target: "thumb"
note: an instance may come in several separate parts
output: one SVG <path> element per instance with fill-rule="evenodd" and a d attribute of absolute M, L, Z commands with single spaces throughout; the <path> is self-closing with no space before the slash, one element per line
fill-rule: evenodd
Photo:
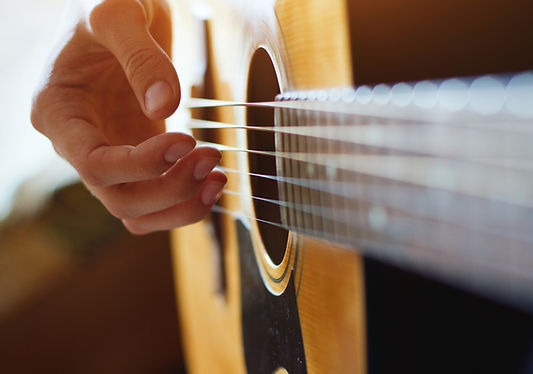
<path fill-rule="evenodd" d="M 94 36 L 98 42 L 108 49 L 117 58 L 142 109 L 147 117 L 154 120 L 166 118 L 176 110 L 180 99 L 180 92 L 178 76 L 169 57 L 153 37 L 149 30 L 146 10 L 140 2 L 133 0 L 107 0 L 95 7 L 91 13 L 89 23 Z M 168 17 L 155 17 L 154 21 L 165 22 L 169 25 L 156 25 L 158 30 L 164 30 L 158 35 L 169 49 L 171 36 L 170 21 Z"/>

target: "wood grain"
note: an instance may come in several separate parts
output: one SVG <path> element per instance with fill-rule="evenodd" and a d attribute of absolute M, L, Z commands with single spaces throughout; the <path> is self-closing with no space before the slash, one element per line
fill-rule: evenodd
<path fill-rule="evenodd" d="M 209 2 L 212 17 L 207 20 L 207 57 L 204 87 L 209 87 L 208 95 L 218 99 L 246 101 L 248 81 L 258 77 L 249 77 L 248 72 L 252 57 L 259 47 L 266 50 L 273 63 L 281 91 L 296 89 L 322 88 L 352 86 L 351 58 L 345 1 L 340 0 L 322 1 L 280 0 L 275 2 L 217 1 Z M 234 219 L 230 214 L 216 217 L 217 225 L 206 221 L 173 232 L 173 255 L 181 328 L 188 370 L 192 373 L 246 373 L 242 342 L 239 261 Z M 260 270 L 275 276 L 282 273 L 284 268 L 295 264 L 296 258 L 288 255 L 292 250 L 299 260 L 294 274 L 298 297 L 297 301 L 309 373 L 339 372 L 366 373 L 364 297 L 363 270 L 360 256 L 355 252 L 335 247 L 328 243 L 292 235 L 289 250 L 280 266 L 275 266 L 268 258 L 256 223 L 250 220 L 249 225 Z M 246 124 L 246 114 L 243 109 L 226 109 L 209 112 L 209 119 L 231 123 Z M 255 216 L 255 211 L 251 200 L 226 195 L 220 203 L 228 209 L 241 212 L 246 216 Z M 222 131 L 215 135 L 218 142 L 238 147 L 246 147 L 246 136 Z M 248 161 L 246 155 L 224 154 L 223 165 L 232 169 L 247 169 Z M 232 175 L 227 188 L 249 196 L 251 192 L 249 179 Z M 220 293 L 219 276 L 221 266 L 225 267 L 225 293 Z M 177 45 L 175 55 L 182 54 Z"/>

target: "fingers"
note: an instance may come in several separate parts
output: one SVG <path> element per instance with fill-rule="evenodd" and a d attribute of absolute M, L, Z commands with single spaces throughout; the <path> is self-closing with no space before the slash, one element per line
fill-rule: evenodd
<path fill-rule="evenodd" d="M 217 149 L 206 147 L 199 147 L 191 151 L 195 144 L 194 139 L 188 135 L 177 133 L 165 133 L 149 139 L 135 147 L 129 146 L 111 146 L 104 142 L 96 128 L 85 121 L 78 119 L 54 128 L 54 131 L 62 131 L 65 136 L 54 143 L 60 154 L 73 164 L 88 187 L 110 212 L 119 218 L 133 221 L 132 232 L 139 233 L 176 227 L 199 220 L 204 216 L 226 182 L 226 177 L 220 171 L 212 171 L 221 159 L 221 154 Z M 172 220 L 166 223 L 161 219 L 166 214 L 171 214 Z M 170 208 L 180 205 L 184 210 L 181 214 Z"/>
<path fill-rule="evenodd" d="M 101 191 L 95 191 L 109 210 L 116 216 L 120 218 L 134 218 L 165 209 L 187 200 L 197 192 L 220 160 L 221 156 L 219 151 L 213 148 L 205 147 L 200 147 L 191 152 L 169 169 L 167 173 L 159 178 L 137 183 L 132 183 L 115 186 Z"/>
<path fill-rule="evenodd" d="M 180 98 L 180 91 L 178 77 L 169 57 L 150 33 L 148 14 L 155 11 L 145 8 L 140 2 L 129 0 L 108 0 L 95 7 L 91 13 L 89 20 L 90 27 L 97 41 L 110 50 L 120 63 L 143 111 L 147 117 L 154 120 L 166 118 L 177 109 Z M 170 35 L 162 35 L 163 43 L 169 45 Z M 157 35 L 170 34 L 170 27 L 165 28 L 166 32 L 161 32 L 159 26 Z"/>
<path fill-rule="evenodd" d="M 195 139 L 185 133 L 164 133 L 150 138 L 136 146 L 125 145 L 113 146 L 109 145 L 95 126 L 82 119 L 72 119 L 63 123 L 59 121 L 54 126 L 40 127 L 41 131 L 52 140 L 57 152 L 75 167 L 84 182 L 90 186 L 102 187 L 115 185 L 130 182 L 137 182 L 159 177 L 180 159 L 192 150 L 195 146 Z M 215 158 L 220 153 L 215 150 Z M 40 122 L 34 119 L 35 124 Z"/>
<path fill-rule="evenodd" d="M 87 183 L 98 186 L 108 186 L 130 182 L 136 182 L 158 177 L 195 147 L 196 142 L 191 136 L 181 133 L 165 133 L 150 138 L 134 147 L 129 145 L 117 146 L 102 145 L 94 149 L 88 154 L 86 167 L 92 171 L 92 180 Z"/>
<path fill-rule="evenodd" d="M 197 222 L 206 216 L 209 212 L 213 204 L 220 198 L 224 186 L 227 180 L 225 176 L 222 172 L 215 170 L 208 177 L 203 184 L 201 189 L 190 199 L 186 201 L 161 211 L 133 219 L 126 219 L 122 221 L 129 231 L 135 234 L 144 234 L 161 230 L 168 230 Z"/>

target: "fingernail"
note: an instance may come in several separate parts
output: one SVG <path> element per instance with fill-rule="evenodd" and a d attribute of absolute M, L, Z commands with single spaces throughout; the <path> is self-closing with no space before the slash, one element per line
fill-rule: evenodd
<path fill-rule="evenodd" d="M 211 182 L 206 185 L 203 190 L 201 196 L 201 200 L 203 204 L 207 206 L 212 204 L 217 200 L 219 199 L 222 194 L 223 186 L 224 188 L 224 183 L 216 182 Z"/>
<path fill-rule="evenodd" d="M 182 142 L 176 143 L 170 146 L 167 150 L 164 156 L 165 160 L 169 163 L 175 163 L 179 159 L 188 153 L 194 148 L 195 144 L 193 142 L 183 141 Z"/>
<path fill-rule="evenodd" d="M 150 113 L 154 112 L 160 109 L 165 105 L 166 105 L 171 98 L 172 94 L 172 90 L 168 84 L 164 81 L 160 81 L 150 86 L 146 92 L 145 96 L 145 100 L 146 110 Z"/>
<path fill-rule="evenodd" d="M 204 158 L 197 162 L 194 169 L 193 174 L 194 178 L 198 181 L 201 181 L 205 179 L 213 169 L 219 162 L 221 160 L 218 158 Z"/>

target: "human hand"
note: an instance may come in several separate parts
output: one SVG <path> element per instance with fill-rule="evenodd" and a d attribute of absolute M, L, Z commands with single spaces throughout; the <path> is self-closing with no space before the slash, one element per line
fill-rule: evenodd
<path fill-rule="evenodd" d="M 171 41 L 170 11 L 164 0 L 80 0 L 77 18 L 60 46 L 46 78 L 35 96 L 32 112 L 32 122 L 36 129 L 48 137 L 58 153 L 73 165 L 90 191 L 133 233 L 140 234 L 177 227 L 198 221 L 205 216 L 222 191 L 226 178 L 222 172 L 213 169 L 220 160 L 222 154 L 214 148 L 196 147 L 194 139 L 188 135 L 179 133 L 164 133 L 164 120 L 176 110 L 181 98 L 178 77 L 169 57 Z"/>

